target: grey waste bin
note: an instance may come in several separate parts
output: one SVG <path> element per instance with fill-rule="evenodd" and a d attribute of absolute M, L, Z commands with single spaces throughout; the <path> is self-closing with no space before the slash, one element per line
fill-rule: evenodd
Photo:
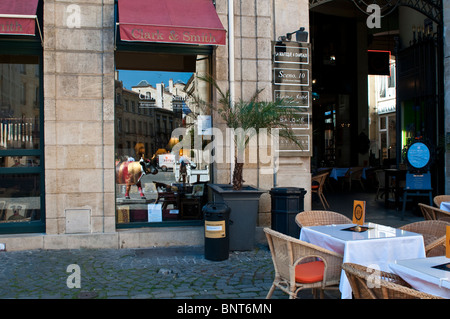
<path fill-rule="evenodd" d="M 270 192 L 271 196 L 271 217 L 272 229 L 287 235 L 297 238 L 299 238 L 300 228 L 295 222 L 295 216 L 304 210 L 304 196 L 307 192 L 303 188 L 289 187 L 279 187 L 277 188 L 272 188 Z"/>
<path fill-rule="evenodd" d="M 229 255 L 229 224 L 230 208 L 224 203 L 208 203 L 203 208 L 205 228 L 205 243 L 204 250 L 206 259 L 214 261 L 219 261 L 228 259 Z"/>

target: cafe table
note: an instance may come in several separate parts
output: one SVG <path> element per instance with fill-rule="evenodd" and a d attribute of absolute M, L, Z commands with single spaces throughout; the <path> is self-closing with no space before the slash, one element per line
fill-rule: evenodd
<path fill-rule="evenodd" d="M 368 223 L 360 227 L 362 231 L 354 231 L 355 224 L 345 224 L 302 227 L 300 234 L 300 239 L 343 255 L 343 262 L 355 263 L 384 271 L 389 271 L 389 264 L 397 260 L 417 258 L 425 258 L 425 252 L 424 243 L 422 235 L 386 226 L 373 223 Z M 344 271 L 342 271 L 341 275 L 339 288 L 342 299 L 352 299 L 352 293 L 350 285 Z"/>
<path fill-rule="evenodd" d="M 389 265 L 391 272 L 393 272 L 399 276 L 408 283 L 415 289 L 420 291 L 445 298 L 450 298 L 450 267 L 446 267 L 450 265 L 450 259 L 443 256 L 438 256 L 434 257 L 422 258 L 417 259 L 399 260 Z"/>
<path fill-rule="evenodd" d="M 348 168 L 332 168 L 329 176 L 334 179 L 338 181 L 339 177 L 344 177 L 350 169 L 350 172 L 357 167 L 352 167 Z M 366 172 L 369 167 L 363 167 L 362 171 L 361 178 L 366 179 Z"/>
<path fill-rule="evenodd" d="M 333 179 L 338 180 L 339 177 L 344 177 L 350 168 L 333 168 L 331 171 L 329 176 L 332 178 L 335 178 Z"/>

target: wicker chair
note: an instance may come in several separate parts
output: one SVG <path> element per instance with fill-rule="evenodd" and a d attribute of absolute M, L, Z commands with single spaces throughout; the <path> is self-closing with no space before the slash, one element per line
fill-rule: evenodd
<path fill-rule="evenodd" d="M 363 167 L 352 167 L 354 168 L 349 168 L 345 175 L 343 177 L 339 177 L 342 184 L 342 190 L 344 190 L 345 183 L 348 183 L 349 187 L 348 190 L 351 191 L 352 189 L 352 182 L 358 182 L 363 191 L 364 189 L 364 184 L 362 183 L 362 179 Z"/>
<path fill-rule="evenodd" d="M 332 225 L 330 224 L 351 224 L 352 220 L 342 214 L 331 211 L 325 211 L 314 210 L 310 211 L 305 211 L 300 213 L 295 216 L 295 221 L 300 228 L 307 226 Z"/>
<path fill-rule="evenodd" d="M 276 287 L 288 294 L 290 299 L 296 298 L 299 291 L 303 289 L 320 289 L 322 299 L 324 289 L 337 289 L 340 279 L 343 256 L 323 248 L 294 238 L 280 233 L 268 228 L 264 228 L 271 253 L 275 271 L 275 278 L 266 298 L 270 299 Z"/>
<path fill-rule="evenodd" d="M 330 172 L 326 172 L 313 176 L 311 180 L 312 182 L 311 188 L 311 192 L 317 194 L 322 204 L 324 209 L 330 208 L 330 206 L 325 197 L 323 193 L 323 190 L 325 182 Z"/>
<path fill-rule="evenodd" d="M 438 195 L 434 197 L 433 201 L 435 205 L 439 208 L 440 208 L 440 206 L 441 202 L 445 201 L 446 202 L 450 202 L 450 195 Z"/>
<path fill-rule="evenodd" d="M 375 173 L 375 175 L 377 183 L 377 189 L 376 196 L 375 200 L 377 200 L 383 196 L 385 196 L 386 187 L 385 186 L 384 170 L 376 170 Z"/>
<path fill-rule="evenodd" d="M 350 179 L 353 183 L 353 181 L 358 182 L 362 190 L 365 190 L 364 183 L 363 185 L 362 179 L 363 167 L 355 167 L 357 168 L 353 168 L 350 175 Z"/>
<path fill-rule="evenodd" d="M 342 268 L 345 272 L 351 286 L 353 294 L 356 299 L 443 299 L 439 297 L 418 291 L 414 289 L 407 283 L 397 275 L 382 271 L 377 270 L 360 265 L 351 263 L 343 263 Z"/>
<path fill-rule="evenodd" d="M 420 209 L 426 221 L 427 220 L 443 220 L 449 222 L 450 222 L 450 212 L 445 211 L 433 206 L 427 205 L 422 203 L 418 203 Z"/>
<path fill-rule="evenodd" d="M 416 233 L 422 234 L 424 240 L 426 255 L 428 257 L 437 256 L 441 256 L 445 255 L 445 250 L 446 228 L 450 223 L 440 220 L 428 220 L 416 222 L 402 226 L 400 229 Z"/>

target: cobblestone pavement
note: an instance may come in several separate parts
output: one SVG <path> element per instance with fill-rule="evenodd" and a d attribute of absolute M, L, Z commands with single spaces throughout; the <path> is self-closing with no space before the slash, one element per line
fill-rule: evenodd
<path fill-rule="evenodd" d="M 138 249 L 113 249 L 47 250 L 20 251 L 12 252 L 0 252 L 0 299 L 112 299 L 172 299 L 176 298 L 187 299 L 254 299 L 265 298 L 274 278 L 273 264 L 267 245 L 258 245 L 254 250 L 245 252 L 231 252 L 229 258 L 223 261 L 212 261 L 205 259 L 203 247 Z M 287 295 L 277 289 L 272 298 L 287 299 Z M 300 294 L 301 298 L 312 298 L 311 290 Z M 337 298 L 327 294 L 326 298 Z"/>

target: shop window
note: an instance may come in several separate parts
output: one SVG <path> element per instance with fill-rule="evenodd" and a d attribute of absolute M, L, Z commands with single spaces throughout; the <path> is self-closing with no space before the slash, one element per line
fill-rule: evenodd
<path fill-rule="evenodd" d="M 395 114 L 390 116 L 380 116 L 379 121 L 379 137 L 380 153 L 381 151 L 380 158 L 383 159 L 392 159 L 396 157 L 395 146 L 396 148 L 396 125 Z"/>
<path fill-rule="evenodd" d="M 3 195 L 0 199 L 0 223 L 3 228 L 9 224 L 21 222 L 25 223 L 28 222 L 41 220 L 41 186 L 39 174 L 5 174 L 0 176 L 2 187 L 0 191 Z M 12 160 L 16 165 L 24 165 L 20 163 L 27 165 L 35 165 L 36 162 L 32 163 L 24 163 L 25 158 L 14 157 Z M 32 161 L 30 158 L 28 161 Z"/>
<path fill-rule="evenodd" d="M 211 88 L 205 83 L 198 85 L 199 79 L 196 75 L 210 73 L 210 55 L 194 55 L 197 63 L 195 68 L 190 67 L 184 72 L 174 72 L 169 66 L 167 71 L 154 71 L 150 68 L 138 69 L 128 69 L 128 63 L 123 60 L 128 54 L 120 51 L 116 58 L 116 72 L 118 76 L 116 84 L 116 94 L 120 91 L 124 98 L 130 101 L 131 110 L 127 111 L 117 102 L 115 108 L 124 123 L 131 123 L 131 131 L 115 135 L 116 173 L 116 215 L 118 228 L 139 227 L 166 225 L 199 225 L 202 221 L 201 209 L 207 201 L 207 190 L 206 183 L 210 181 L 210 168 L 201 155 L 202 149 L 195 149 L 194 144 L 180 148 L 178 136 L 173 135 L 174 129 L 183 128 L 192 136 L 198 135 L 196 116 L 210 114 L 205 110 L 198 109 L 192 96 L 199 96 L 204 100 L 208 100 Z M 206 142 L 209 137 L 199 136 L 200 140 Z M 158 173 L 153 175 L 150 167 L 156 168 Z M 173 61 L 177 61 L 184 56 L 180 54 Z M 146 56 L 152 60 L 156 56 Z M 192 60 L 192 54 L 190 54 L 188 60 Z"/>
<path fill-rule="evenodd" d="M 37 232 L 44 231 L 43 155 L 42 104 L 42 70 L 41 55 L 30 56 L 24 55 L 0 54 L 0 205 L 0 233 Z M 19 47 L 16 51 L 21 51 Z"/>

